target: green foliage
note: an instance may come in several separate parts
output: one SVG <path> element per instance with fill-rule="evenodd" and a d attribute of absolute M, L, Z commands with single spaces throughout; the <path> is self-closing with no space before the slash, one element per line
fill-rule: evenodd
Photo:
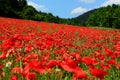
<path fill-rule="evenodd" d="M 35 15 L 35 20 L 42 21 L 44 20 L 44 18 L 43 14 L 38 13 L 36 14 Z"/>
<path fill-rule="evenodd" d="M 30 6 L 25 6 L 23 9 L 22 13 L 21 11 L 21 17 L 24 19 L 30 19 L 30 20 L 34 19 L 35 15 L 37 12 L 34 7 Z"/>
<path fill-rule="evenodd" d="M 22 11 L 25 6 L 27 5 L 27 1 L 25 0 L 18 0 L 18 4 L 19 2 L 18 7 L 19 7 L 18 10 Z"/>
<path fill-rule="evenodd" d="M 25 0 L 0 0 L 0 12 L 3 12 L 1 13 L 0 14 L 0 16 L 9 17 L 16 18 L 27 19 L 32 20 L 43 21 L 57 23 L 62 23 L 69 24 L 69 20 L 67 19 L 59 18 L 58 16 L 54 16 L 50 13 L 46 13 L 39 11 L 36 10 L 33 6 L 29 6 L 27 5 L 27 1 Z"/>
<path fill-rule="evenodd" d="M 19 18 L 18 12 L 21 11 L 22 11 L 23 7 L 27 5 L 27 4 L 26 0 L 0 0 L 0 13 L 1 11 L 0 16 L 8 17 L 12 17 Z"/>
<path fill-rule="evenodd" d="M 54 16 L 50 13 L 46 13 L 42 12 L 39 11 L 39 12 L 35 14 L 34 20 L 41 21 L 43 21 L 55 23 L 62 23 L 69 24 L 69 23 L 68 19 L 59 18 L 58 16 Z"/>
<path fill-rule="evenodd" d="M 120 28 L 120 23 L 119 25 L 120 21 L 120 5 L 116 5 L 114 3 L 111 7 L 110 5 L 106 7 L 102 7 L 100 8 L 92 14 L 90 16 L 88 19 L 87 24 L 89 26 L 96 26 L 103 27 L 104 26 L 110 28 Z"/>

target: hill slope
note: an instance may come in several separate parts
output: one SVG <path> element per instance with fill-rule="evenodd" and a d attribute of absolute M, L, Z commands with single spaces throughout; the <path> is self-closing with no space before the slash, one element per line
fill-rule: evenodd
<path fill-rule="evenodd" d="M 90 16 L 87 22 L 87 25 L 90 26 L 97 26 L 101 27 L 105 26 L 103 27 L 116 28 L 120 28 L 120 5 L 118 5 L 112 4 L 114 5 L 109 6 L 111 5 L 104 7 L 102 7 L 100 8 L 91 15 Z"/>
<path fill-rule="evenodd" d="M 99 9 L 95 9 L 91 10 L 77 17 L 73 18 L 70 20 L 71 24 L 80 25 L 85 25 L 86 22 L 91 14 L 98 10 Z"/>

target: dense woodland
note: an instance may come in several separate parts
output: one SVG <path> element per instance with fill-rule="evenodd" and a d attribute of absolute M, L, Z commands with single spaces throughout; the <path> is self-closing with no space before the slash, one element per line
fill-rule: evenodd
<path fill-rule="evenodd" d="M 47 13 L 39 11 L 38 11 L 32 6 L 27 5 L 27 1 L 25 0 L 0 0 L 0 16 L 7 17 L 15 18 L 26 19 L 32 20 L 43 21 L 57 23 L 68 24 L 84 26 L 92 26 L 103 27 L 116 28 L 120 28 L 120 5 L 116 5 L 114 4 L 111 6 L 103 7 L 89 11 L 77 17 L 69 19 L 61 18 L 59 16 L 55 16 L 51 13 Z"/>
<path fill-rule="evenodd" d="M 32 6 L 27 5 L 27 1 L 25 0 L 0 0 L 0 16 L 7 17 L 16 18 L 27 19 L 31 20 L 44 21 L 48 22 L 61 23 L 68 24 L 69 23 L 68 19 L 60 18 L 58 16 L 54 16 L 50 13 L 46 13 L 39 11 L 38 11 Z"/>
<path fill-rule="evenodd" d="M 27 1 L 25 0 L 0 0 L 0 15 L 5 17 L 9 17 L 20 18 L 20 16 L 22 13 L 24 7 L 27 6 Z"/>
<path fill-rule="evenodd" d="M 117 5 L 113 4 L 112 6 L 102 7 L 97 10 L 92 14 L 91 14 L 86 23 L 88 26 L 96 26 L 103 27 L 116 28 L 120 28 L 120 5 Z"/>

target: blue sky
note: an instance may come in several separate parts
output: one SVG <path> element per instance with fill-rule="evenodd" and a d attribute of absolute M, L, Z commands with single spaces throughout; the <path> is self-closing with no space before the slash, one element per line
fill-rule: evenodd
<path fill-rule="evenodd" d="M 26 0 L 28 1 L 28 5 L 31 5 L 35 7 L 36 9 L 36 10 L 48 13 L 52 13 L 53 15 L 58 16 L 62 18 L 70 18 L 77 17 L 79 15 L 83 14 L 83 13 L 96 8 L 109 5 L 114 4 L 120 4 L 120 0 Z"/>

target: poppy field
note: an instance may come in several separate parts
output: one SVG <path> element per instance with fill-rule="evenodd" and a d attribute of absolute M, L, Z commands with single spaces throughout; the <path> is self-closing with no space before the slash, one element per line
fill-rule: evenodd
<path fill-rule="evenodd" d="M 76 26 L 63 24 L 59 24 L 44 22 L 39 22 L 28 20 L 13 19 L 0 17 L 0 80 L 120 80 L 120 30 L 113 30 L 93 28 Z"/>

